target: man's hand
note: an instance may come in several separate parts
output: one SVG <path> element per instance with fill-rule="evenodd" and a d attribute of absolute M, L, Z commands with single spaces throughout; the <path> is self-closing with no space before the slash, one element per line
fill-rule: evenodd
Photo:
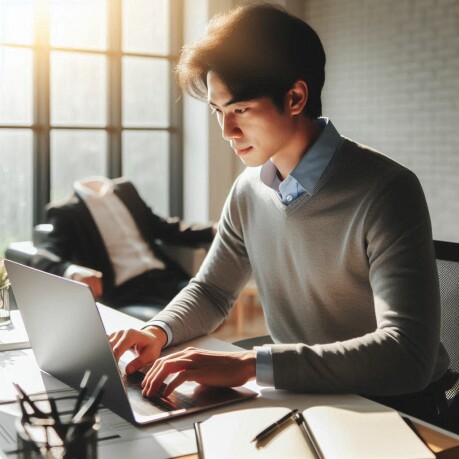
<path fill-rule="evenodd" d="M 90 288 L 93 294 L 96 299 L 101 297 L 103 293 L 103 288 L 102 275 L 98 276 L 94 276 L 84 277 L 78 280 L 88 285 Z"/>
<path fill-rule="evenodd" d="M 166 377 L 172 374 L 177 374 L 168 384 L 163 395 L 168 396 L 173 390 L 186 381 L 194 381 L 204 385 L 218 387 L 234 387 L 239 386 L 256 377 L 256 351 L 226 352 L 217 352 L 198 349 L 190 347 L 184 350 L 156 360 L 152 367 L 148 372 L 142 383 L 142 394 L 147 397 L 156 393 Z"/>
<path fill-rule="evenodd" d="M 141 330 L 131 329 L 117 331 L 109 335 L 110 344 L 113 350 L 117 362 L 128 349 L 133 348 L 138 356 L 129 363 L 126 367 L 126 372 L 129 374 L 139 370 L 146 365 L 156 360 L 159 356 L 162 348 L 167 342 L 167 334 L 160 328 L 155 326 L 151 326 Z"/>
<path fill-rule="evenodd" d="M 95 298 L 97 299 L 101 297 L 103 293 L 103 282 L 102 280 L 103 274 L 99 271 L 89 268 L 77 265 L 71 265 L 65 270 L 64 277 L 81 282 L 87 284 L 90 288 Z"/>

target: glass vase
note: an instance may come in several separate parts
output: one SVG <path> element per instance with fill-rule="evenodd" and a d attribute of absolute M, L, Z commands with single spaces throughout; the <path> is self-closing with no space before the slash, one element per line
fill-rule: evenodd
<path fill-rule="evenodd" d="M 9 295 L 9 286 L 0 287 L 0 327 L 6 326 L 11 324 L 10 310 Z"/>

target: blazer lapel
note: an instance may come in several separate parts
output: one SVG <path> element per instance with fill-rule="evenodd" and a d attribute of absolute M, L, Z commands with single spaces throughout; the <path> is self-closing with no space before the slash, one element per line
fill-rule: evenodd
<path fill-rule="evenodd" d="M 156 257 L 161 260 L 170 268 L 181 270 L 182 269 L 164 253 L 159 244 L 155 240 L 156 236 L 154 229 L 150 223 L 151 210 L 144 202 L 131 182 L 125 181 L 116 184 L 114 190 L 117 195 L 131 214 L 139 230 L 145 241 L 149 246 L 155 256 Z"/>
<path fill-rule="evenodd" d="M 123 203 L 132 216 L 145 241 L 150 242 L 152 236 L 149 232 L 148 223 L 146 213 L 148 210 L 135 189 L 130 182 L 123 182 L 115 185 L 114 190 L 115 193 Z"/>

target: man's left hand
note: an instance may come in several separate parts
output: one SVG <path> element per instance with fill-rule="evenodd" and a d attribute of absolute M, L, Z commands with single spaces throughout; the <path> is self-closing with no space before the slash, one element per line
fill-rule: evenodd
<path fill-rule="evenodd" d="M 172 374 L 176 375 L 168 384 L 163 395 L 168 396 L 173 390 L 186 381 L 194 381 L 204 385 L 216 387 L 237 387 L 256 377 L 256 351 L 224 352 L 209 351 L 190 347 L 179 352 L 157 359 L 146 375 L 142 383 L 142 394 L 147 397 L 154 395 L 159 389 L 165 378 Z"/>

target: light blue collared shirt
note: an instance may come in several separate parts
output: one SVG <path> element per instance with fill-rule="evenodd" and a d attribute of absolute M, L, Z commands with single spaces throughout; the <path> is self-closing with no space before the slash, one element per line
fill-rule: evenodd
<path fill-rule="evenodd" d="M 328 118 L 320 117 L 316 121 L 322 131 L 319 137 L 288 176 L 282 181 L 280 180 L 276 166 L 270 160 L 261 167 L 260 178 L 263 183 L 277 192 L 281 201 L 285 205 L 289 205 L 305 192 L 312 196 L 321 176 L 328 165 L 335 152 L 341 146 L 343 139 L 336 130 Z"/>
<path fill-rule="evenodd" d="M 341 146 L 344 140 L 339 134 L 328 118 L 321 117 L 316 120 L 322 131 L 319 137 L 309 150 L 305 153 L 300 161 L 290 174 L 284 181 L 280 181 L 277 169 L 273 163 L 269 161 L 263 165 L 260 174 L 260 178 L 265 185 L 275 190 L 278 194 L 281 201 L 284 205 L 288 205 L 304 193 L 313 194 L 322 175 L 336 152 Z M 264 386 L 274 386 L 274 376 L 272 356 L 270 347 L 255 347 L 256 355 L 256 376 L 257 384 Z"/>

